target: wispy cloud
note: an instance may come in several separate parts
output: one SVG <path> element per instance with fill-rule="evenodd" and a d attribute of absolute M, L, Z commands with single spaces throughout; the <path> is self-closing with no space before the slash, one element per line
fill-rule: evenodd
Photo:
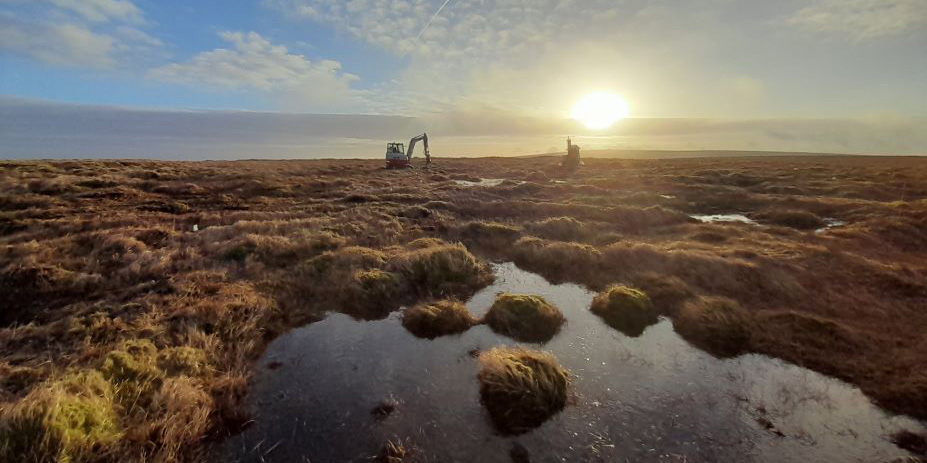
<path fill-rule="evenodd" d="M 923 32 L 927 24 L 927 1 L 923 0 L 818 0 L 815 4 L 800 10 L 788 20 L 788 24 L 821 32 L 840 35 L 859 40 L 901 35 L 911 32 Z"/>
<path fill-rule="evenodd" d="M 226 31 L 219 33 L 220 37 L 232 45 L 232 49 L 220 48 L 199 53 L 187 62 L 172 63 L 150 70 L 149 76 L 164 81 L 178 82 L 205 88 L 216 86 L 234 89 L 248 89 L 277 94 L 294 105 L 293 109 L 312 110 L 331 110 L 345 107 L 358 98 L 359 93 L 351 88 L 351 84 L 359 80 L 358 76 L 343 71 L 340 62 L 329 60 L 311 61 L 302 55 L 290 53 L 286 46 L 276 45 L 256 32 L 243 33 Z"/>
<path fill-rule="evenodd" d="M 16 14 L 10 11 L 0 10 L 0 49 L 50 64 L 60 66 L 105 69 L 117 67 L 123 61 L 138 61 L 140 52 L 149 52 L 162 46 L 163 42 L 140 29 L 146 22 L 142 10 L 129 0 L 41 0 L 30 4 L 32 14 Z"/>
<path fill-rule="evenodd" d="M 60 24 L 34 23 L 7 16 L 0 16 L 0 47 L 18 54 L 32 57 L 40 61 L 56 65 L 76 67 L 110 68 L 116 64 L 112 55 L 115 40 L 111 36 L 96 33 L 80 25 L 68 23 Z"/>
<path fill-rule="evenodd" d="M 128 0 L 46 0 L 50 3 L 62 9 L 73 11 L 89 21 L 94 22 L 123 22 L 137 24 L 144 22 L 144 16 L 142 10 L 132 2 Z"/>

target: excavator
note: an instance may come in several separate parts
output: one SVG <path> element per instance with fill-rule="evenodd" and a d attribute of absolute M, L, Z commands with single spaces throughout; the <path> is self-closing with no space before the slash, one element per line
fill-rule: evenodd
<path fill-rule="evenodd" d="M 427 133 L 423 133 L 410 139 L 407 151 L 403 143 L 393 142 L 387 144 L 386 157 L 386 168 L 390 169 L 413 168 L 412 163 L 413 151 L 415 146 L 419 141 L 423 142 L 424 149 L 424 153 L 426 160 L 426 167 L 431 164 L 431 158 L 429 149 L 429 145 Z"/>
<path fill-rule="evenodd" d="M 580 146 L 573 144 L 571 138 L 567 137 L 567 153 L 560 165 L 561 168 L 568 171 L 574 171 L 583 164 L 580 158 Z"/>

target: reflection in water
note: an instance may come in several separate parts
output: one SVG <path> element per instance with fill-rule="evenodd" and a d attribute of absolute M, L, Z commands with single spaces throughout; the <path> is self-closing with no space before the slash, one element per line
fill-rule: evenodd
<path fill-rule="evenodd" d="M 483 178 L 478 181 L 458 180 L 453 181 L 458 185 L 468 187 L 483 186 L 492 187 L 501 185 L 506 179 L 501 179 Z"/>
<path fill-rule="evenodd" d="M 384 320 L 362 323 L 339 313 L 274 340 L 259 365 L 282 362 L 280 369 L 261 369 L 250 395 L 256 414 L 256 425 L 223 443 L 224 460 L 250 462 L 326 462 L 368 461 L 387 440 L 398 439 L 417 449 L 413 461 L 509 462 L 512 455 L 526 450 L 532 462 L 596 461 L 781 462 L 879 462 L 904 453 L 889 442 L 885 436 L 901 428 L 924 429 L 919 423 L 904 417 L 889 417 L 871 404 L 857 389 L 805 369 L 754 354 L 721 361 L 691 347 L 674 333 L 668 319 L 652 326 L 638 338 L 630 338 L 608 327 L 587 309 L 594 295 L 576 284 L 553 285 L 510 264 L 495 265 L 496 282 L 466 303 L 474 315 L 483 315 L 500 291 L 539 294 L 560 308 L 568 320 L 558 335 L 541 348 L 551 351 L 574 376 L 574 402 L 538 428 L 518 437 L 497 436 L 479 402 L 478 363 L 471 352 L 516 343 L 479 325 L 462 334 L 429 340 L 416 338 L 404 330 L 396 313 Z M 370 412 L 383 403 L 396 404 L 389 415 L 379 419 Z"/>
<path fill-rule="evenodd" d="M 701 215 L 696 214 L 690 216 L 702 222 L 710 223 L 711 222 L 739 222 L 751 224 L 758 224 L 754 220 L 749 218 L 742 214 L 723 214 Z"/>
<path fill-rule="evenodd" d="M 846 222 L 833 218 L 827 217 L 822 220 L 825 222 L 824 226 L 815 230 L 815 233 L 822 233 L 832 228 L 846 225 Z"/>

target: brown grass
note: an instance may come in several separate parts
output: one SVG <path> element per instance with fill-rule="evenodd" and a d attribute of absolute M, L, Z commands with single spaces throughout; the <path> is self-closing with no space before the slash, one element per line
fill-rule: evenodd
<path fill-rule="evenodd" d="M 479 374 L 481 401 L 497 429 L 504 434 L 520 434 L 536 427 L 561 410 L 566 404 L 570 378 L 569 372 L 559 365 L 555 357 L 549 353 L 520 348 L 494 348 L 480 354 L 479 359 L 481 367 Z"/>
<path fill-rule="evenodd" d="M 477 322 L 465 305 L 455 300 L 440 300 L 435 302 L 419 304 L 403 311 L 402 322 L 404 327 L 416 336 L 431 339 L 441 336 L 460 333 L 466 331 Z"/>
<path fill-rule="evenodd" d="M 561 312 L 541 296 L 504 293 L 498 295 L 483 320 L 493 331 L 513 338 L 520 341 L 527 342 L 541 343 L 549 341 L 560 329 L 565 320 Z"/>
<path fill-rule="evenodd" d="M 110 380 L 119 440 L 93 449 L 100 461 L 198 461 L 202 455 L 204 438 L 219 438 L 240 429 L 253 418 L 245 404 L 251 366 L 269 340 L 293 327 L 321 319 L 326 311 L 339 310 L 361 318 L 379 318 L 398 308 L 447 297 L 466 298 L 492 278 L 481 257 L 513 262 L 552 280 L 578 282 L 600 291 L 620 282 L 646 291 L 658 313 L 669 315 L 690 340 L 725 325 L 690 307 L 719 296 L 734 301 L 755 327 L 743 349 L 775 356 L 849 381 L 889 410 L 927 418 L 927 343 L 922 342 L 927 321 L 927 161 L 918 158 L 782 157 L 770 158 L 647 160 L 590 159 L 563 184 L 550 182 L 557 159 L 442 159 L 428 171 L 387 172 L 380 161 L 168 162 L 128 161 L 8 162 L 0 173 L 0 410 L 27 410 L 43 418 L 42 397 L 74 396 L 51 384 L 74 372 L 85 372 L 141 364 L 151 381 Z M 761 225 L 697 223 L 688 214 L 745 213 Z M 460 188 L 454 178 L 502 178 L 527 182 L 490 188 Z M 135 359 L 125 342 L 149 339 L 155 350 L 153 358 Z M 61 434 L 50 422 L 35 418 L 30 436 Z M 816 233 L 810 228 L 827 217 L 847 224 Z M 36 449 L 57 454 L 63 447 L 57 444 Z M 90 401 L 108 397 L 98 390 Z M 173 430 L 187 419 L 193 426 Z"/>
<path fill-rule="evenodd" d="M 640 336 L 647 327 L 657 322 L 658 318 L 656 310 L 647 294 L 638 289 L 620 285 L 614 285 L 597 295 L 593 301 L 590 308 L 592 312 L 599 316 L 610 326 L 629 336 L 634 337 Z"/>
<path fill-rule="evenodd" d="M 725 298 L 709 297 L 703 297 L 686 302 L 674 320 L 674 328 L 681 336 L 697 346 L 719 357 L 730 357 L 745 353 L 751 346 L 751 342 L 755 328 L 751 315 L 734 301 Z"/>

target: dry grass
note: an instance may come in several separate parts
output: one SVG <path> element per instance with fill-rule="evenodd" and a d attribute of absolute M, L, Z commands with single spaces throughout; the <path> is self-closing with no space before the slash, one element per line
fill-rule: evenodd
<path fill-rule="evenodd" d="M 560 329 L 565 320 L 561 312 L 541 296 L 503 293 L 498 295 L 483 320 L 494 331 L 523 342 L 543 343 L 551 339 Z"/>
<path fill-rule="evenodd" d="M 402 322 L 404 327 L 416 336 L 431 339 L 442 336 L 464 332 L 478 322 L 470 313 L 466 306 L 455 300 L 440 300 L 435 302 L 419 304 L 403 311 Z"/>
<path fill-rule="evenodd" d="M 555 281 L 573 281 L 601 291 L 619 282 L 645 290 L 658 313 L 670 315 L 681 330 L 691 320 L 690 340 L 717 328 L 715 319 L 688 307 L 719 297 L 735 301 L 755 327 L 743 349 L 775 356 L 850 381 L 889 410 L 927 418 L 927 344 L 923 340 L 927 321 L 927 160 L 915 158 L 786 157 L 778 158 L 643 160 L 590 159 L 564 183 L 550 183 L 556 159 L 443 159 L 427 171 L 384 172 L 381 161 L 168 162 L 106 161 L 5 163 L 0 172 L 0 352 L 0 404 L 8 427 L 11 410 L 50 410 L 41 397 L 69 396 L 51 385 L 74 372 L 107 372 L 118 440 L 92 451 L 99 461 L 195 461 L 202 456 L 203 440 L 232 434 L 252 419 L 245 403 L 252 362 L 274 336 L 336 310 L 362 318 L 379 318 L 400 307 L 450 297 L 463 300 L 492 278 L 482 259 L 508 260 Z M 761 225 L 697 223 L 688 214 L 745 213 Z M 452 179 L 519 179 L 494 187 L 460 187 Z M 60 435 L 51 422 L 35 418 L 32 437 Z M 812 229 L 827 218 L 847 223 L 816 234 Z M 56 444 L 44 448 L 56 455 L 62 447 Z"/>
<path fill-rule="evenodd" d="M 629 336 L 634 337 L 640 336 L 647 327 L 657 322 L 658 316 L 653 304 L 647 294 L 638 289 L 620 285 L 610 287 L 595 297 L 590 308 L 592 312 L 599 316 L 610 326 Z"/>
<path fill-rule="evenodd" d="M 561 410 L 566 404 L 570 379 L 570 373 L 559 365 L 555 357 L 549 353 L 520 348 L 495 348 L 480 354 L 479 359 L 481 367 L 479 374 L 481 401 L 497 429 L 504 434 L 520 434 L 536 427 Z"/>
<path fill-rule="evenodd" d="M 742 308 L 734 301 L 728 299 L 715 297 L 703 297 L 686 302 L 674 320 L 674 328 L 681 336 L 700 348 L 720 357 L 730 357 L 744 353 L 750 348 L 755 326 L 750 313 Z"/>
<path fill-rule="evenodd" d="M 917 433 L 905 430 L 894 433 L 891 437 L 893 443 L 894 443 L 899 447 L 919 456 L 927 456 L 927 434 L 923 433 Z"/>

